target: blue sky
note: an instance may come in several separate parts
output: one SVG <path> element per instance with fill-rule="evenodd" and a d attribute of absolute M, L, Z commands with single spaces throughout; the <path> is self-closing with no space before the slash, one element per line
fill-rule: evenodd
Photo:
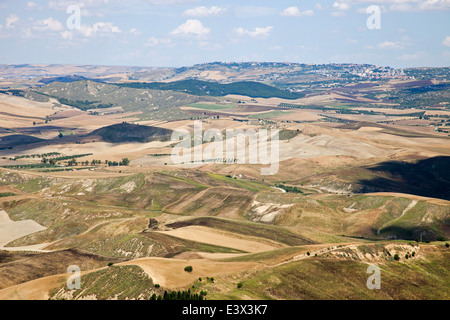
<path fill-rule="evenodd" d="M 427 66 L 450 66 L 450 0 L 346 0 L 258 1 L 254 0 L 238 1 L 200 0 L 96 0 L 74 1 L 68 0 L 24 1 L 0 0 L 0 64 L 40 63 L 123 65 L 175 67 L 215 61 L 273 61 L 307 63 L 368 63 L 396 67 Z M 366 22 L 370 16 L 365 9 L 374 4 L 380 11 L 380 29 L 369 29 Z M 80 10 L 79 20 L 74 20 L 73 11 L 66 13 L 71 4 Z"/>

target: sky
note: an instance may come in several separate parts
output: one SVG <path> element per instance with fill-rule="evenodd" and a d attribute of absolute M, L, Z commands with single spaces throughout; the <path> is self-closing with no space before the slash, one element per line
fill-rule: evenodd
<path fill-rule="evenodd" d="M 398 68 L 450 66 L 450 0 L 314 0 L 288 1 L 248 0 L 244 1 L 196 0 L 84 0 L 80 1 L 62 0 L 28 1 L 0 0 L 0 64 L 21 64 L 26 63 L 143 66 L 154 67 L 178 67 L 210 62 L 241 62 L 245 61 L 286 62 L 324 64 L 331 63 L 366 63 Z"/>

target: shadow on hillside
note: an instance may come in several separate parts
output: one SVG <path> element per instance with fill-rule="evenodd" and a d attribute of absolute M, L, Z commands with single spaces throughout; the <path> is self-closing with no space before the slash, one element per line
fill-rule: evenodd
<path fill-rule="evenodd" d="M 444 156 L 440 156 L 417 161 L 413 163 L 402 161 L 390 161 L 381 163 L 376 166 L 366 168 L 378 177 L 377 178 L 357 181 L 362 186 L 360 192 L 366 193 L 369 192 L 394 192 L 411 194 L 421 196 L 450 200 L 450 157 Z"/>
<path fill-rule="evenodd" d="M 443 239 L 448 238 L 448 234 L 444 232 L 440 232 L 436 230 L 433 230 L 431 226 L 424 225 L 422 226 L 416 226 L 409 228 L 405 228 L 397 226 L 389 226 L 380 230 L 379 237 L 386 239 L 398 239 L 418 241 L 424 242 L 429 241 L 434 241 Z M 372 229 L 373 234 L 377 234 L 376 228 Z"/>

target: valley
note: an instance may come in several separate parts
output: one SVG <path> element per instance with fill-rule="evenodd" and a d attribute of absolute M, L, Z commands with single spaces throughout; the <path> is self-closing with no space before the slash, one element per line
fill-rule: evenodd
<path fill-rule="evenodd" d="M 182 291 L 204 299 L 269 300 L 326 299 L 436 299 L 450 299 L 448 268 L 450 257 L 450 123 L 448 67 L 431 70 L 379 68 L 369 65 L 332 64 L 328 65 L 225 63 L 213 63 L 182 68 L 94 67 L 64 65 L 0 67 L 0 184 L 0 299 L 156 299 L 171 291 Z M 239 146 L 226 147 L 235 140 L 226 136 L 227 130 L 278 133 L 276 172 L 260 174 L 274 163 L 266 161 L 261 150 L 267 147 L 273 153 L 274 144 L 256 145 L 248 135 Z M 181 139 L 173 139 L 175 132 L 185 132 L 188 145 L 183 152 L 195 155 L 184 163 L 174 163 L 174 154 Z M 377 265 L 381 271 L 381 290 L 371 290 L 366 287 L 368 265 Z M 69 290 L 66 285 L 69 265 L 81 267 L 81 289 Z M 199 124 L 201 137 L 213 132 L 214 139 L 195 139 Z M 16 74 L 33 75 L 27 81 Z M 203 156 L 199 161 L 195 152 Z"/>

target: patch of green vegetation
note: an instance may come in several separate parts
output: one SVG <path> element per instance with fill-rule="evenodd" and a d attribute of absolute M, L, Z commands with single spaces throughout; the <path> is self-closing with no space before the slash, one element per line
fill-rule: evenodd
<path fill-rule="evenodd" d="M 73 299 L 75 300 L 87 297 L 92 296 L 99 300 L 115 299 L 122 300 L 129 300 L 133 299 L 142 300 L 149 300 L 154 293 L 159 291 L 154 287 L 152 279 L 138 266 L 131 265 L 129 266 L 113 266 L 94 272 L 89 273 L 81 277 L 81 288 L 73 291 L 68 290 L 65 285 L 58 291 L 51 296 L 51 299 L 59 300 L 60 299 Z"/>
<path fill-rule="evenodd" d="M 182 92 L 154 90 L 146 88 L 136 88 L 96 82 L 88 80 L 84 80 L 67 83 L 54 82 L 27 92 L 46 98 L 53 97 L 60 101 L 60 103 L 67 103 L 83 110 L 88 109 L 98 109 L 95 111 L 102 112 L 101 108 L 110 107 L 120 107 L 126 112 L 142 112 L 132 117 L 138 117 L 143 120 L 160 119 L 168 120 L 187 119 L 193 116 L 178 108 L 188 104 L 200 102 L 217 102 L 217 99 L 212 97 L 198 97 Z"/>
<path fill-rule="evenodd" d="M 215 96 L 238 95 L 246 96 L 254 98 L 271 98 L 276 97 L 286 99 L 296 99 L 304 97 L 304 93 L 291 92 L 287 90 L 283 90 L 262 83 L 249 81 L 245 82 L 235 82 L 227 84 L 222 84 L 215 82 L 211 82 L 196 80 L 181 80 L 167 83 L 158 82 L 148 83 L 126 83 L 120 84 L 121 87 L 142 88 L 157 90 L 169 90 L 182 92 L 200 96 Z"/>
<path fill-rule="evenodd" d="M 268 251 L 244 255 L 236 257 L 228 258 L 221 261 L 230 262 L 248 262 L 253 261 L 264 262 L 272 260 L 275 261 L 279 261 L 281 258 L 286 257 L 286 260 L 293 256 L 297 255 L 307 250 L 301 247 L 293 246 L 291 247 L 287 247 Z"/>
<path fill-rule="evenodd" d="M 7 197 L 16 195 L 15 193 L 9 192 L 3 192 L 5 193 L 0 193 L 0 197 Z"/>
<path fill-rule="evenodd" d="M 208 176 L 214 179 L 226 182 L 244 189 L 248 190 L 252 192 L 257 192 L 265 190 L 269 188 L 270 187 L 266 185 L 258 182 L 249 181 L 241 179 L 233 179 L 233 178 L 221 175 L 208 172 Z"/>
<path fill-rule="evenodd" d="M 236 107 L 236 105 L 234 104 L 226 104 L 228 105 L 216 104 L 199 103 L 196 103 L 188 105 L 190 107 L 207 110 L 211 110 L 215 111 L 220 110 L 227 110 Z"/>
<path fill-rule="evenodd" d="M 300 131 L 284 129 L 283 129 L 279 131 L 279 140 L 289 140 L 299 135 L 300 133 Z"/>
<path fill-rule="evenodd" d="M 86 188 L 90 188 L 89 194 L 93 199 L 94 205 L 96 197 L 101 198 L 101 196 L 123 194 L 128 194 L 128 191 L 132 192 L 132 190 L 139 190 L 145 184 L 145 174 L 137 174 L 127 175 L 119 177 L 106 178 L 91 180 L 83 180 L 75 181 L 69 185 L 69 188 L 61 187 L 65 190 L 65 194 L 76 195 L 81 192 L 86 192 Z M 119 201 L 121 197 L 117 197 L 113 200 Z M 130 189 L 126 190 L 128 186 Z"/>
<path fill-rule="evenodd" d="M 81 247 L 84 250 L 104 256 L 121 258 L 134 259 L 143 257 L 160 256 L 165 252 L 162 245 L 144 236 L 137 234 L 125 234 L 111 238 L 97 240 Z"/>
<path fill-rule="evenodd" d="M 275 184 L 275 187 L 280 188 L 284 190 L 289 193 L 303 193 L 303 191 L 299 188 L 295 186 L 288 186 L 281 184 Z"/>
<path fill-rule="evenodd" d="M 398 239 L 399 238 L 411 240 L 419 240 L 422 233 L 422 241 L 432 241 L 445 237 L 442 232 L 442 225 L 448 225 L 448 217 L 450 213 L 450 208 L 447 206 L 443 206 L 423 201 L 418 201 L 416 205 L 410 209 L 402 216 L 397 218 L 383 227 L 380 231 L 380 235 L 391 234 L 396 234 Z M 423 217 L 427 217 L 426 221 Z"/>
<path fill-rule="evenodd" d="M 190 184 L 194 186 L 198 189 L 200 190 L 204 189 L 209 188 L 209 186 L 198 182 L 194 180 L 179 176 L 174 176 L 168 173 L 165 173 L 161 172 L 161 174 L 163 174 L 169 177 L 174 180 L 184 182 Z"/>

